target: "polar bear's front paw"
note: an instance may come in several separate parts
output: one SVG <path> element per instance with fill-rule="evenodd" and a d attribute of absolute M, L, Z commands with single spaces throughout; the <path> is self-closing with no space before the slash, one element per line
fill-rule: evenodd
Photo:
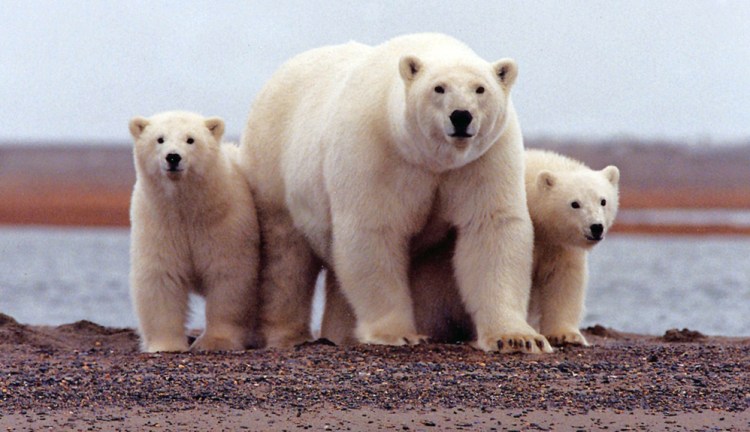
<path fill-rule="evenodd" d="M 517 352 L 533 354 L 548 353 L 553 352 L 553 348 L 545 337 L 539 334 L 531 333 L 509 333 L 500 335 L 487 336 L 477 340 L 474 344 L 474 347 L 485 351 L 498 351 L 502 353 L 510 353 Z"/>
<path fill-rule="evenodd" d="M 370 334 L 365 336 L 361 336 L 359 339 L 360 343 L 383 345 L 399 346 L 408 345 L 416 345 L 427 341 L 428 337 L 424 335 L 414 334 L 399 335 L 387 334 Z"/>
<path fill-rule="evenodd" d="M 288 328 L 277 326 L 272 328 L 270 327 L 266 328 L 264 332 L 265 348 L 272 348 L 289 349 L 313 340 L 312 336 L 308 328 Z"/>
<path fill-rule="evenodd" d="M 567 344 L 574 345 L 589 346 L 589 344 L 583 335 L 577 330 L 572 330 L 568 331 L 552 332 L 545 335 L 549 341 L 553 346 L 562 346 Z"/>
<path fill-rule="evenodd" d="M 210 336 L 203 335 L 194 342 L 190 348 L 191 351 L 241 351 L 245 349 L 245 345 L 241 341 L 226 337 Z"/>
<path fill-rule="evenodd" d="M 149 353 L 168 352 L 184 352 L 188 351 L 189 346 L 188 345 L 187 337 L 178 339 L 153 341 L 148 343 L 144 345 L 144 351 Z"/>

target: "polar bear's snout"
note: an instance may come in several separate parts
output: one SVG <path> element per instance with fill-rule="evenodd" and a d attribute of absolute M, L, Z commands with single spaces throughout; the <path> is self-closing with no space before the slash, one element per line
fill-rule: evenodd
<path fill-rule="evenodd" d="M 469 138 L 473 136 L 468 129 L 473 119 L 471 112 L 464 110 L 455 110 L 450 114 L 449 118 L 453 126 L 454 130 L 453 134 L 451 134 L 452 137 L 461 138 Z"/>
<path fill-rule="evenodd" d="M 591 235 L 587 237 L 589 240 L 594 241 L 599 241 L 603 239 L 604 227 L 602 224 L 593 224 L 589 227 Z"/>
<path fill-rule="evenodd" d="M 180 163 L 182 158 L 179 154 L 175 153 L 170 153 L 166 155 L 167 169 L 169 171 L 180 171 Z"/>

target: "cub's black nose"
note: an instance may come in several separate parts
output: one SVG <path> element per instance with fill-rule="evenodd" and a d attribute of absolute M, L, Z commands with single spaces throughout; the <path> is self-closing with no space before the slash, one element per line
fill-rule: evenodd
<path fill-rule="evenodd" d="M 171 153 L 166 156 L 166 160 L 170 166 L 176 166 L 180 163 L 181 159 L 181 157 L 179 154 Z"/>
<path fill-rule="evenodd" d="M 592 224 L 590 227 L 591 232 L 592 236 L 596 239 L 600 239 L 603 233 L 604 228 L 602 224 Z"/>
<path fill-rule="evenodd" d="M 473 118 L 470 112 L 465 110 L 454 110 L 449 117 L 455 129 L 455 135 L 466 135 L 466 130 L 470 124 L 472 122 Z"/>

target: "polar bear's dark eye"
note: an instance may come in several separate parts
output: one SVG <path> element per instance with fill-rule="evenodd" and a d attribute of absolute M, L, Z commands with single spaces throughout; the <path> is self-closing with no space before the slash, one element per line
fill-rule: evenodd
<path fill-rule="evenodd" d="M 164 143 L 164 139 L 163 137 L 159 137 L 157 140 L 157 141 L 159 144 L 163 144 Z"/>
<path fill-rule="evenodd" d="M 485 92 L 485 88 L 483 86 L 479 86 L 476 90 L 476 93 L 479 94 L 483 94 Z"/>
<path fill-rule="evenodd" d="M 606 199 L 602 199 L 601 202 L 601 206 L 606 206 L 607 202 Z"/>
<path fill-rule="evenodd" d="M 442 86 L 436 86 L 434 89 L 435 92 L 441 94 L 442 94 L 446 91 L 445 90 Z"/>
<path fill-rule="evenodd" d="M 580 204 L 576 201 L 575 201 L 571 203 L 571 207 L 575 209 L 579 209 L 580 208 Z"/>
<path fill-rule="evenodd" d="M 191 137 L 189 137 L 186 142 L 188 143 L 186 144 L 192 144 L 194 143 L 194 139 Z"/>

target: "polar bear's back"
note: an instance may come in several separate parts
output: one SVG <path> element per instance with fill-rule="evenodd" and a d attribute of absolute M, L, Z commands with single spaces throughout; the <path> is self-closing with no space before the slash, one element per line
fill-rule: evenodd
<path fill-rule="evenodd" d="M 249 119 L 243 132 L 240 149 L 243 168 L 260 197 L 283 196 L 284 187 L 277 172 L 281 169 L 283 155 L 293 143 L 305 148 L 307 141 L 313 141 L 322 133 L 321 125 L 335 107 L 335 99 L 331 95 L 340 93 L 340 83 L 348 78 L 352 66 L 365 56 L 372 48 L 362 44 L 351 42 L 346 44 L 317 48 L 298 55 L 284 63 L 272 76 L 258 94 L 252 106 Z M 316 164 L 317 160 L 307 160 L 311 164 Z"/>
<path fill-rule="evenodd" d="M 464 62 L 471 58 L 487 64 L 467 46 L 461 42 L 448 36 L 436 33 L 423 33 L 397 37 L 376 46 L 370 46 L 356 42 L 322 47 L 303 52 L 284 63 L 268 81 L 255 100 L 251 112 L 251 120 L 245 130 L 244 141 L 257 136 L 274 137 L 274 141 L 285 142 L 294 129 L 303 130 L 307 135 L 326 119 L 326 115 L 346 114 L 363 108 L 369 111 L 380 102 L 385 107 L 385 98 L 395 85 L 401 85 L 399 74 L 399 60 L 402 56 L 409 55 L 448 61 L 453 58 L 461 58 Z M 315 124 L 305 124 L 306 117 L 313 119 Z"/>
<path fill-rule="evenodd" d="M 253 117 L 270 121 L 250 123 L 245 133 L 252 135 L 265 132 L 282 134 L 292 126 L 284 117 L 291 117 L 299 113 L 312 114 L 328 107 L 324 105 L 330 99 L 332 93 L 337 93 L 335 89 L 342 82 L 348 79 L 352 67 L 367 55 L 372 48 L 362 44 L 351 42 L 346 44 L 317 48 L 297 55 L 282 65 L 261 90 L 252 107 Z M 262 128 L 275 126 L 279 127 L 279 131 L 269 131 Z"/>
<path fill-rule="evenodd" d="M 397 61 L 404 55 L 414 55 L 423 59 L 427 59 L 432 63 L 449 59 L 454 56 L 458 57 L 464 62 L 472 58 L 479 60 L 486 64 L 487 63 L 480 59 L 472 49 L 462 42 L 449 36 L 438 33 L 417 33 L 396 37 L 387 41 L 380 45 L 375 47 L 375 56 Z M 397 68 L 397 64 L 394 64 L 394 68 Z"/>
<path fill-rule="evenodd" d="M 397 37 L 376 46 L 371 46 L 353 41 L 345 44 L 325 46 L 301 53 L 284 63 L 260 92 L 253 107 L 254 112 L 268 111 L 277 117 L 285 113 L 291 115 L 303 113 L 307 115 L 323 111 L 340 111 L 341 104 L 353 99 L 365 99 L 371 104 L 376 102 L 371 96 L 382 97 L 393 87 L 395 81 L 399 83 L 399 61 L 402 56 L 413 55 L 436 62 L 450 62 L 452 58 L 460 58 L 463 62 L 474 59 L 484 65 L 484 61 L 465 44 L 449 36 L 437 33 L 421 33 Z"/>
<path fill-rule="evenodd" d="M 301 176 L 315 177 L 318 173 L 308 172 L 319 170 L 323 162 L 326 147 L 334 141 L 347 141 L 341 131 L 346 134 L 368 129 L 371 136 L 388 124 L 389 95 L 403 93 L 403 84 L 399 72 L 399 59 L 406 54 L 448 63 L 456 59 L 485 62 L 463 43 L 448 36 L 435 33 L 423 33 L 397 37 L 376 46 L 370 46 L 356 42 L 322 47 L 303 52 L 289 60 L 276 71 L 256 97 L 242 139 L 243 164 L 259 197 L 284 197 L 286 187 L 279 172 L 299 172 Z"/>

